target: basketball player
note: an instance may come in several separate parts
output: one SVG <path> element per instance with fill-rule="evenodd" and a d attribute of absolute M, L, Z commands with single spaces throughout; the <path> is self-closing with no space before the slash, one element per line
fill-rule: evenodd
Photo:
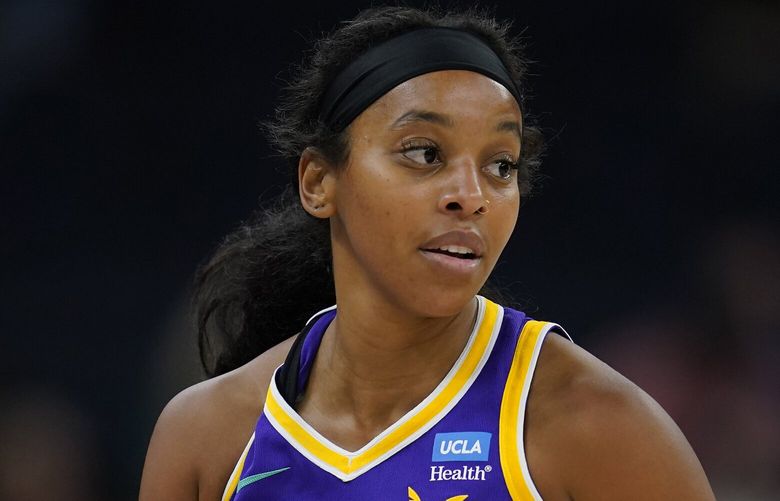
<path fill-rule="evenodd" d="M 530 500 L 713 500 L 713 495 L 698 460 L 676 425 L 649 396 L 570 341 L 560 326 L 535 320 L 479 295 L 513 230 L 522 196 L 527 195 L 537 162 L 538 132 L 530 125 L 523 97 L 524 60 L 503 26 L 475 14 L 451 14 L 400 8 L 367 10 L 320 43 L 290 88 L 270 132 L 277 145 L 297 166 L 297 200 L 264 213 L 229 238 L 199 274 L 197 296 L 203 360 L 212 378 L 181 393 L 163 410 L 150 443 L 141 486 L 141 500 Z"/>

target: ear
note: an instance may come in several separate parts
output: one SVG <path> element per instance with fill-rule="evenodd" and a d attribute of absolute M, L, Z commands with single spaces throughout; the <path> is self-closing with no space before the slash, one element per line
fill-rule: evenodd
<path fill-rule="evenodd" d="M 303 152 L 299 160 L 298 171 L 299 193 L 303 208 L 310 214 L 318 218 L 328 218 L 335 214 L 335 185 L 336 173 L 334 167 L 325 159 L 321 153 L 314 148 L 308 147 Z"/>

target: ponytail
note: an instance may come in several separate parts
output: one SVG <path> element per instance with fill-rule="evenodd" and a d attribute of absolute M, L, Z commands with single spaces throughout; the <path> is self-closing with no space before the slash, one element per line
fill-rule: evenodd
<path fill-rule="evenodd" d="M 290 187 L 271 207 L 257 212 L 224 240 L 212 258 L 196 272 L 193 303 L 197 326 L 201 363 L 208 377 L 220 375 L 244 364 L 263 352 L 299 331 L 309 317 L 317 311 L 335 303 L 335 294 L 331 264 L 331 248 L 328 221 L 316 219 L 304 211 L 295 192 Z"/>

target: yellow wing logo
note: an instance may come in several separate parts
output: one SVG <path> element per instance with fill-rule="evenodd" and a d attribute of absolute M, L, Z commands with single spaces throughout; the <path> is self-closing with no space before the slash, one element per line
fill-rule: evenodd
<path fill-rule="evenodd" d="M 412 488 L 408 486 L 408 494 L 409 498 L 408 501 L 422 501 L 418 493 Z M 468 495 L 459 495 L 448 498 L 444 501 L 465 501 L 468 497 Z"/>

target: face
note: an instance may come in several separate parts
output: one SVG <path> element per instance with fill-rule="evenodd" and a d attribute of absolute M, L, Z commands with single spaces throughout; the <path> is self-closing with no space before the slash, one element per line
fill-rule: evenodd
<path fill-rule="evenodd" d="M 522 116 L 516 101 L 504 87 L 485 76 L 470 71 L 452 70 L 423 74 L 396 87 L 364 111 L 350 126 L 351 149 L 347 165 L 334 174 L 331 225 L 337 294 L 344 292 L 378 298 L 422 316 L 452 316 L 462 309 L 486 281 L 515 226 L 520 201 L 515 164 L 519 160 Z"/>

